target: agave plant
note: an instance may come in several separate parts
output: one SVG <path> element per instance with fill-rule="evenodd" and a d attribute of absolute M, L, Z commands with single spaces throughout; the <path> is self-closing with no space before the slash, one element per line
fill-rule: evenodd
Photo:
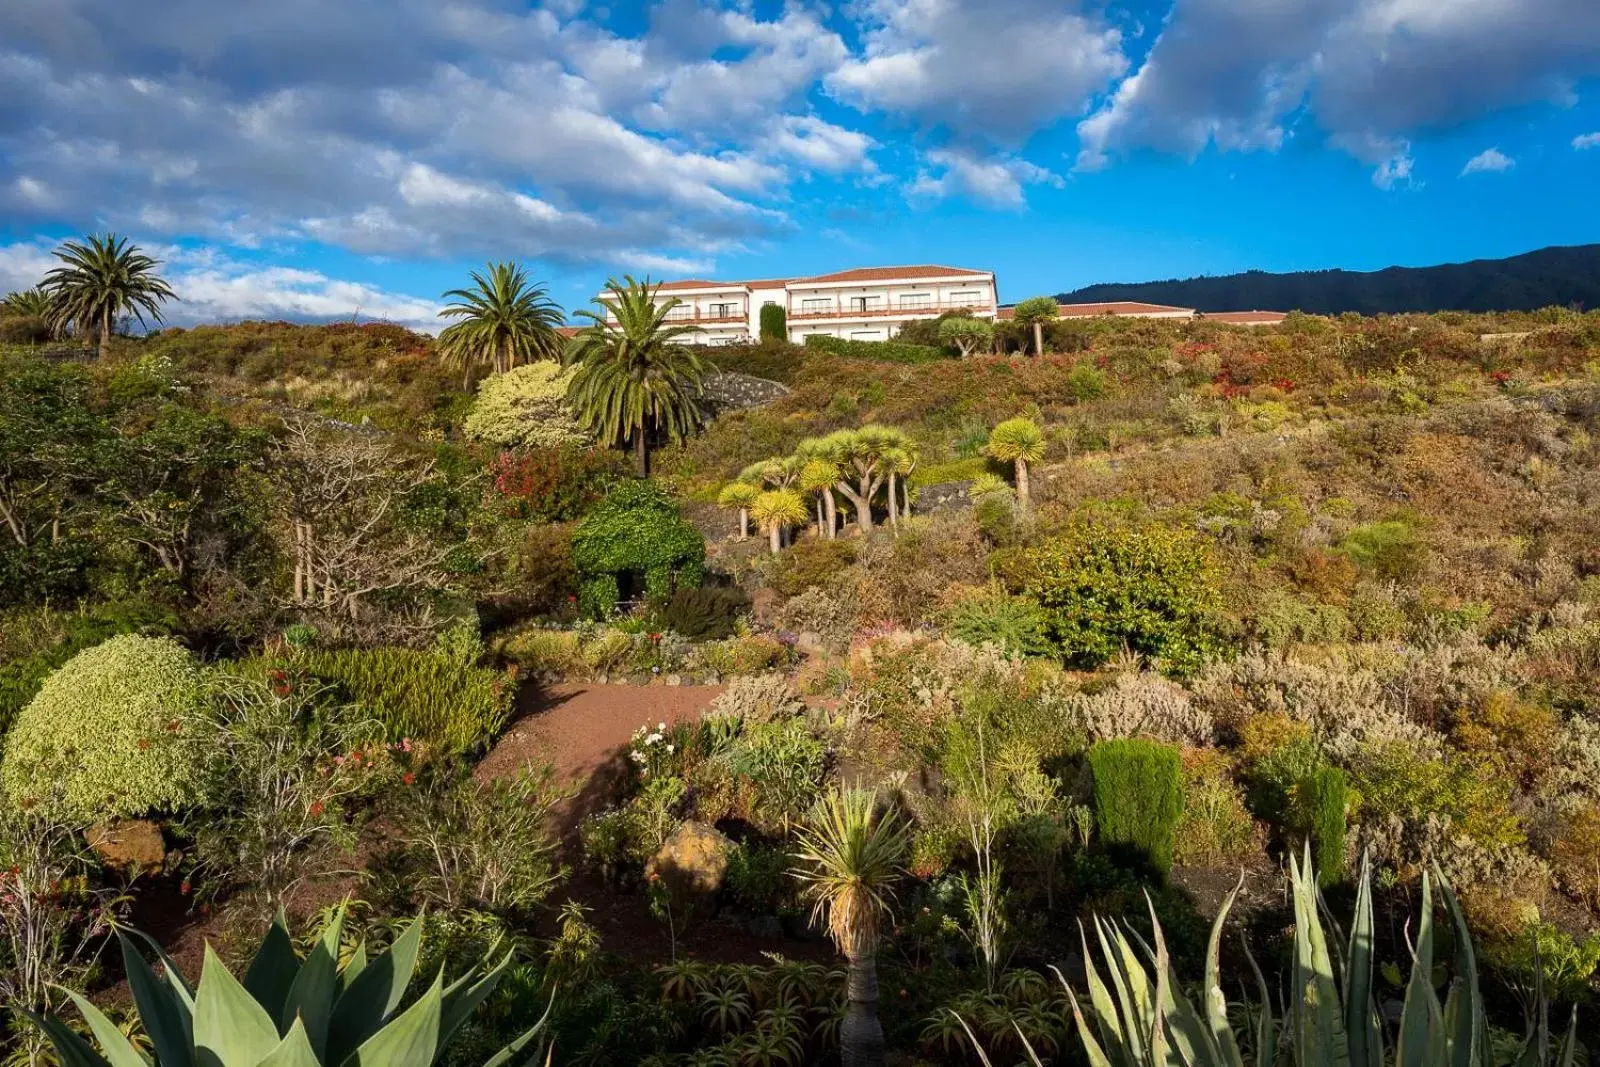
<path fill-rule="evenodd" d="M 1245 945 L 1247 960 L 1256 980 L 1259 1001 L 1246 1012 L 1255 1029 L 1250 1041 L 1257 1064 L 1286 1063 L 1298 1067 L 1383 1067 L 1489 1067 L 1487 1024 L 1471 939 L 1460 905 L 1440 874 L 1422 876 L 1422 908 L 1413 949 L 1413 964 L 1392 1049 L 1386 1051 L 1385 1031 L 1372 994 L 1375 956 L 1369 863 L 1362 864 L 1351 931 L 1342 951 L 1334 950 L 1322 919 L 1328 912 L 1319 890 L 1308 849 L 1301 863 L 1290 857 L 1291 891 L 1295 913 L 1294 955 L 1282 1050 L 1265 980 Z M 1102 962 L 1097 963 L 1084 933 L 1088 1005 L 1084 1006 L 1063 979 L 1090 1067 L 1245 1067 L 1219 980 L 1221 932 L 1239 888 L 1226 897 L 1212 928 L 1206 956 L 1201 1010 L 1182 993 L 1152 907 L 1153 949 L 1133 931 L 1098 917 L 1093 920 Z M 1576 1051 L 1576 1011 L 1565 1038 L 1553 1045 L 1548 1024 L 1548 1004 L 1540 990 L 1517 1067 L 1573 1067 Z M 1435 883 L 1455 930 L 1456 953 L 1450 986 L 1442 1005 L 1434 987 L 1433 891 Z M 1041 1060 L 1021 1027 L 1017 1031 L 1033 1064 Z"/>
<path fill-rule="evenodd" d="M 339 963 L 343 915 L 340 911 L 303 959 L 299 956 L 280 916 L 270 929 L 241 983 L 207 945 L 199 986 L 191 986 L 156 943 L 141 934 L 118 931 L 128 982 L 145 1032 L 160 1067 L 430 1067 L 512 965 L 510 950 L 486 970 L 476 967 L 447 985 L 441 971 L 420 998 L 401 1008 L 420 953 L 423 923 L 415 919 L 385 952 L 370 958 L 360 943 L 342 968 Z M 48 1036 L 64 1067 L 149 1067 L 150 1060 L 95 1006 L 79 994 L 67 990 L 100 1047 L 98 1051 L 59 1017 L 28 1014 Z M 485 1062 L 484 1067 L 508 1067 L 536 1062 L 542 1021 Z M 160 973 L 146 958 L 137 941 L 149 945 L 161 966 Z"/>

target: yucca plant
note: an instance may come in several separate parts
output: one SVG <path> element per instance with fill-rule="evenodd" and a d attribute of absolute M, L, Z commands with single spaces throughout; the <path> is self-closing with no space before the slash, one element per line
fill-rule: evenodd
<path fill-rule="evenodd" d="M 475 967 L 447 985 L 441 970 L 420 998 L 401 1008 L 420 955 L 423 923 L 415 919 L 386 951 L 369 959 L 363 943 L 339 966 L 343 915 L 342 907 L 303 960 L 297 953 L 281 917 L 270 928 L 241 983 L 207 945 L 199 986 L 191 986 L 160 947 L 142 934 L 118 931 L 128 981 L 144 1032 L 161 1067 L 430 1067 L 511 966 L 513 953 L 509 950 L 488 968 Z M 149 1067 L 150 1061 L 102 1012 L 80 994 L 65 992 L 84 1017 L 99 1051 L 56 1015 L 28 1015 L 43 1029 L 65 1067 Z M 539 1062 L 541 1021 L 488 1060 L 483 1067 L 508 1067 Z M 145 958 L 139 940 L 155 951 L 160 972 Z"/>
<path fill-rule="evenodd" d="M 1043 461 L 1047 446 L 1042 432 L 1033 421 L 1025 417 L 1017 417 L 998 424 L 991 433 L 985 452 L 991 459 L 1014 465 L 1017 497 L 1020 508 L 1025 512 L 1031 510 L 1030 465 Z"/>

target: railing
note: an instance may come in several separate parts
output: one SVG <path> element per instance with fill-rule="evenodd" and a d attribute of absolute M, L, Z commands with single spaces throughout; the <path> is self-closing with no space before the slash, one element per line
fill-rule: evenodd
<path fill-rule="evenodd" d="M 788 316 L 790 322 L 821 319 L 871 317 L 886 317 L 910 315 L 936 315 L 951 311 L 994 312 L 994 304 L 964 302 L 960 303 L 933 303 L 892 307 L 871 306 L 864 309 L 832 308 L 824 310 L 804 310 L 793 312 Z"/>
<path fill-rule="evenodd" d="M 664 321 L 673 324 L 708 324 L 731 323 L 744 323 L 748 321 L 746 314 L 738 313 L 718 315 L 710 314 L 683 315 L 669 314 Z"/>

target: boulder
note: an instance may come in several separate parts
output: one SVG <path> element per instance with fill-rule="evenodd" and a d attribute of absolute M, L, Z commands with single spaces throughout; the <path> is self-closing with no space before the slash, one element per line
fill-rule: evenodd
<path fill-rule="evenodd" d="M 106 866 L 134 875 L 159 873 L 164 868 L 167 852 L 162 831 L 156 823 L 146 820 L 116 820 L 91 826 L 84 834 L 90 848 Z"/>
<path fill-rule="evenodd" d="M 720 890 L 728 868 L 732 841 L 708 824 L 688 820 L 676 829 L 646 866 L 646 877 L 661 879 L 677 897 L 710 896 Z"/>

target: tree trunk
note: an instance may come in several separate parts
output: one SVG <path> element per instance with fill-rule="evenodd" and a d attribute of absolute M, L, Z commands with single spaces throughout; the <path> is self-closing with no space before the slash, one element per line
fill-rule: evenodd
<path fill-rule="evenodd" d="M 1026 461 L 1020 458 L 1015 461 L 1017 496 L 1021 510 L 1025 513 L 1031 509 L 1031 498 L 1028 465 Z"/>
<path fill-rule="evenodd" d="M 1036 355 L 1042 356 L 1043 352 L 1043 334 L 1042 321 L 1035 320 L 1032 325 L 1034 334 Z"/>
<path fill-rule="evenodd" d="M 858 515 L 858 528 L 864 534 L 870 532 L 874 527 L 871 505 L 871 501 L 875 487 L 867 474 L 860 477 L 860 483 L 858 493 L 855 499 Z"/>
<path fill-rule="evenodd" d="M 836 539 L 837 532 L 837 507 L 832 488 L 828 487 L 823 490 L 823 500 L 826 523 L 825 524 L 825 535 L 828 540 Z"/>
<path fill-rule="evenodd" d="M 108 356 L 111 330 L 111 312 L 108 306 L 103 312 L 100 327 L 98 358 L 103 361 Z"/>
<path fill-rule="evenodd" d="M 813 503 L 813 507 L 815 526 L 814 526 L 816 537 L 820 540 L 823 536 L 823 530 L 824 516 L 822 499 L 820 495 Z"/>
<path fill-rule="evenodd" d="M 749 510 L 746 506 L 739 509 L 740 536 L 740 540 L 747 540 L 749 536 Z"/>
<path fill-rule="evenodd" d="M 775 522 L 769 526 L 769 542 L 771 554 L 775 555 L 779 554 L 781 547 L 781 525 Z"/>
<path fill-rule="evenodd" d="M 848 1008 L 839 1030 L 843 1067 L 882 1067 L 885 1055 L 885 1037 L 877 1012 L 878 992 L 875 954 L 863 954 L 848 957 Z"/>
<path fill-rule="evenodd" d="M 896 489 L 897 475 L 891 471 L 887 478 L 888 512 L 889 525 L 897 534 L 899 522 L 899 515 Z"/>
<path fill-rule="evenodd" d="M 649 461 L 645 427 L 641 426 L 634 430 L 633 439 L 638 478 L 646 478 L 649 474 Z"/>

